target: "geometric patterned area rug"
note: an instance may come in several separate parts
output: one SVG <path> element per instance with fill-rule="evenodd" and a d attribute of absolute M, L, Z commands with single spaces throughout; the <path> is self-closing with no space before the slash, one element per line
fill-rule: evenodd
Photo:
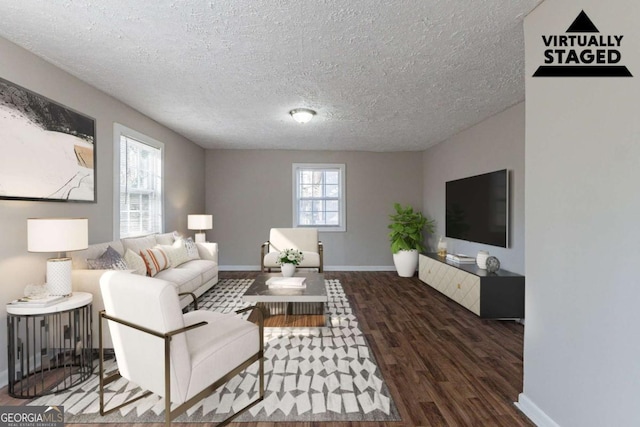
<path fill-rule="evenodd" d="M 265 328 L 265 399 L 234 420 L 236 422 L 274 422 L 349 421 L 400 421 L 399 414 L 382 376 L 341 285 L 338 280 L 325 280 L 329 301 L 326 305 L 329 324 L 323 327 Z M 164 422 L 164 400 L 156 395 L 149 396 L 104 417 L 99 414 L 98 378 L 96 373 L 91 379 L 67 391 L 33 400 L 28 405 L 63 405 L 66 423 L 129 423 Z M 177 418 L 175 422 L 218 422 L 253 400 L 258 391 L 258 364 L 254 363 L 251 367 L 193 406 L 189 411 Z M 249 279 L 223 279 L 199 299 L 199 309 L 228 313 L 249 305 L 240 298 L 253 281 Z M 107 409 L 144 392 L 138 386 L 123 379 L 108 385 Z M 115 365 L 115 361 L 110 361 L 109 372 Z"/>

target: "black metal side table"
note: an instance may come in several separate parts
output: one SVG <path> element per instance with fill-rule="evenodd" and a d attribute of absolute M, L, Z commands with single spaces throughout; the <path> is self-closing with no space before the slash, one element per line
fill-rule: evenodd
<path fill-rule="evenodd" d="M 81 383 L 89 378 L 93 371 L 92 326 L 92 294 L 85 292 L 74 292 L 73 294 L 54 304 L 46 307 L 32 307 L 14 304 L 7 304 L 8 359 L 8 392 L 10 396 L 18 398 L 30 398 L 60 392 Z"/>

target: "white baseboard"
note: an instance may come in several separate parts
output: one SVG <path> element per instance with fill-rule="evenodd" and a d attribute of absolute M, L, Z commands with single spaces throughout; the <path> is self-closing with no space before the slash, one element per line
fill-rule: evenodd
<path fill-rule="evenodd" d="M 395 271 L 395 267 L 393 265 L 389 266 L 325 266 L 324 269 L 326 271 Z M 218 267 L 220 271 L 260 271 L 260 265 L 222 265 Z"/>
<path fill-rule="evenodd" d="M 325 271 L 396 271 L 395 267 L 393 266 L 325 266 Z"/>
<path fill-rule="evenodd" d="M 260 265 L 220 265 L 219 267 L 219 271 L 260 271 Z"/>
<path fill-rule="evenodd" d="M 518 402 L 514 403 L 517 408 L 535 424 L 539 427 L 561 427 L 544 412 L 532 401 L 528 397 L 522 393 L 520 393 L 518 398 Z"/>

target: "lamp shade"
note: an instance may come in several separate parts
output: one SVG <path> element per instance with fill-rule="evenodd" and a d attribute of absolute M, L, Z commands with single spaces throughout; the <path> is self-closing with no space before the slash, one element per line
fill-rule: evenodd
<path fill-rule="evenodd" d="M 60 252 L 80 250 L 88 248 L 88 219 L 84 218 L 33 218 L 27 219 L 28 247 L 28 252 Z"/>
<path fill-rule="evenodd" d="M 200 214 L 192 214 L 188 216 L 188 229 L 193 230 L 209 230 L 213 228 L 212 219 L 212 215 Z"/>

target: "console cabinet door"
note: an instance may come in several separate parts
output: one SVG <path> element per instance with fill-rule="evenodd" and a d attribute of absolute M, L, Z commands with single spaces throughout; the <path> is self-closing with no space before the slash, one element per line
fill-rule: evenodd
<path fill-rule="evenodd" d="M 457 268 L 421 255 L 419 266 L 419 279 L 476 314 L 480 316 L 480 277 L 474 275 L 463 271 Z"/>
<path fill-rule="evenodd" d="M 451 284 L 453 289 L 451 297 L 453 300 L 474 313 L 479 316 L 480 314 L 480 277 L 455 269 L 454 279 Z"/>
<path fill-rule="evenodd" d="M 453 273 L 447 265 L 421 255 L 420 257 L 419 270 L 419 279 L 440 292 L 448 296 L 447 292 L 449 287 L 450 287 L 448 281 L 451 277 Z"/>

